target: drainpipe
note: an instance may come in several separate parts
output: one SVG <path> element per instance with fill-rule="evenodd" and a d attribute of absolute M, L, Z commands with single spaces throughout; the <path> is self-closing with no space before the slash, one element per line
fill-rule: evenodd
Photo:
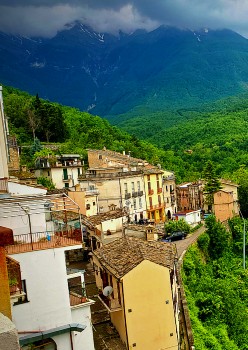
<path fill-rule="evenodd" d="M 70 340 L 71 346 L 71 350 L 74 350 L 73 343 L 73 341 L 71 331 L 70 332 Z"/>
<path fill-rule="evenodd" d="M 124 291 L 123 282 L 121 283 L 122 287 L 122 291 L 123 301 L 124 315 L 125 329 L 127 344 L 127 349 L 129 349 L 129 344 L 128 335 L 127 328 L 126 317 L 125 302 Z"/>

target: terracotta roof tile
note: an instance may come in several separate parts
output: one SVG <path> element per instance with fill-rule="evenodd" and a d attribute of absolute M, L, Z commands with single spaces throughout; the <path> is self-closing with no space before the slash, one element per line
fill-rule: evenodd
<path fill-rule="evenodd" d="M 93 252 L 93 253 L 99 260 L 102 265 L 112 273 L 117 278 L 121 278 L 138 265 L 144 260 L 148 260 L 155 263 L 168 268 L 172 271 L 176 257 L 176 245 L 157 241 L 149 242 L 131 237 L 123 237 L 101 247 Z"/>

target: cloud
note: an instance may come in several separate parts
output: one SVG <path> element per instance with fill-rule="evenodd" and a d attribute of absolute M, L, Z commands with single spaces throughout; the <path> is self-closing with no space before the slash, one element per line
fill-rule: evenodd
<path fill-rule="evenodd" d="M 120 29 L 127 32 L 140 28 L 151 30 L 162 24 L 175 26 L 183 28 L 198 29 L 198 28 L 207 27 L 214 29 L 221 28 L 228 28 L 238 32 L 243 35 L 248 36 L 248 24 L 247 20 L 248 6 L 248 0 L 210 0 L 206 1 L 198 0 L 100 0 L 40 0 L 37 6 L 37 0 L 0 0 L 0 30 L 5 32 L 31 36 L 37 36 L 52 37 L 67 24 L 76 20 L 81 21 L 92 26 L 95 30 L 115 33 Z"/>

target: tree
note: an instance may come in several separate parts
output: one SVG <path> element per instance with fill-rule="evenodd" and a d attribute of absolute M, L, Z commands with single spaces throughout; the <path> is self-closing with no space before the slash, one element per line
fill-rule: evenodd
<path fill-rule="evenodd" d="M 32 156 L 37 152 L 41 151 L 43 147 L 42 146 L 38 138 L 35 137 L 33 144 L 30 148 L 30 155 Z"/>
<path fill-rule="evenodd" d="M 219 222 L 217 222 L 215 216 L 211 215 L 205 220 L 207 229 L 206 233 L 208 234 L 210 239 L 208 247 L 209 247 L 208 252 L 209 255 L 211 259 L 216 260 L 214 259 L 219 259 L 221 257 L 226 253 L 229 248 L 230 242 L 230 236 L 223 225 Z"/>
<path fill-rule="evenodd" d="M 171 234 L 171 233 L 179 231 L 183 231 L 187 233 L 189 233 L 191 229 L 190 225 L 183 219 L 176 221 L 169 221 L 169 222 L 165 224 L 165 230 L 167 234 Z"/>
<path fill-rule="evenodd" d="M 37 117 L 33 110 L 29 109 L 27 111 L 28 118 L 28 122 L 31 129 L 32 131 L 34 141 L 36 137 L 35 133 L 37 129 L 40 125 L 40 121 Z"/>
<path fill-rule="evenodd" d="M 55 185 L 53 184 L 52 180 L 49 179 L 45 177 L 38 177 L 37 179 L 37 183 L 42 185 L 48 189 L 49 190 L 55 189 Z"/>
<path fill-rule="evenodd" d="M 205 184 L 203 190 L 205 194 L 205 201 L 208 206 L 208 210 L 212 213 L 212 206 L 214 202 L 214 194 L 220 190 L 221 188 L 221 183 L 219 179 L 217 178 L 214 166 L 212 162 L 208 161 L 205 168 L 204 167 L 203 176 L 204 181 L 205 179 Z"/>

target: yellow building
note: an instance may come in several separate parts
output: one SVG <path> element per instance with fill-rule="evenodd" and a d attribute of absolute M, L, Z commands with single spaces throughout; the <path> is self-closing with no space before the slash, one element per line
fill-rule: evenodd
<path fill-rule="evenodd" d="M 144 183 L 146 198 L 147 213 L 148 219 L 153 220 L 157 222 L 165 221 L 165 209 L 164 211 L 165 206 L 163 192 L 163 171 L 158 168 L 152 167 L 150 168 L 146 167 L 143 172 L 144 174 Z"/>
<path fill-rule="evenodd" d="M 151 350 L 166 349 L 177 350 L 179 342 L 178 301 L 175 267 L 176 249 L 173 244 L 164 244 L 160 242 L 149 242 L 138 239 L 123 237 L 103 246 L 92 253 L 92 260 L 96 279 L 96 283 L 100 291 L 99 297 L 110 313 L 111 320 L 127 349 Z"/>

